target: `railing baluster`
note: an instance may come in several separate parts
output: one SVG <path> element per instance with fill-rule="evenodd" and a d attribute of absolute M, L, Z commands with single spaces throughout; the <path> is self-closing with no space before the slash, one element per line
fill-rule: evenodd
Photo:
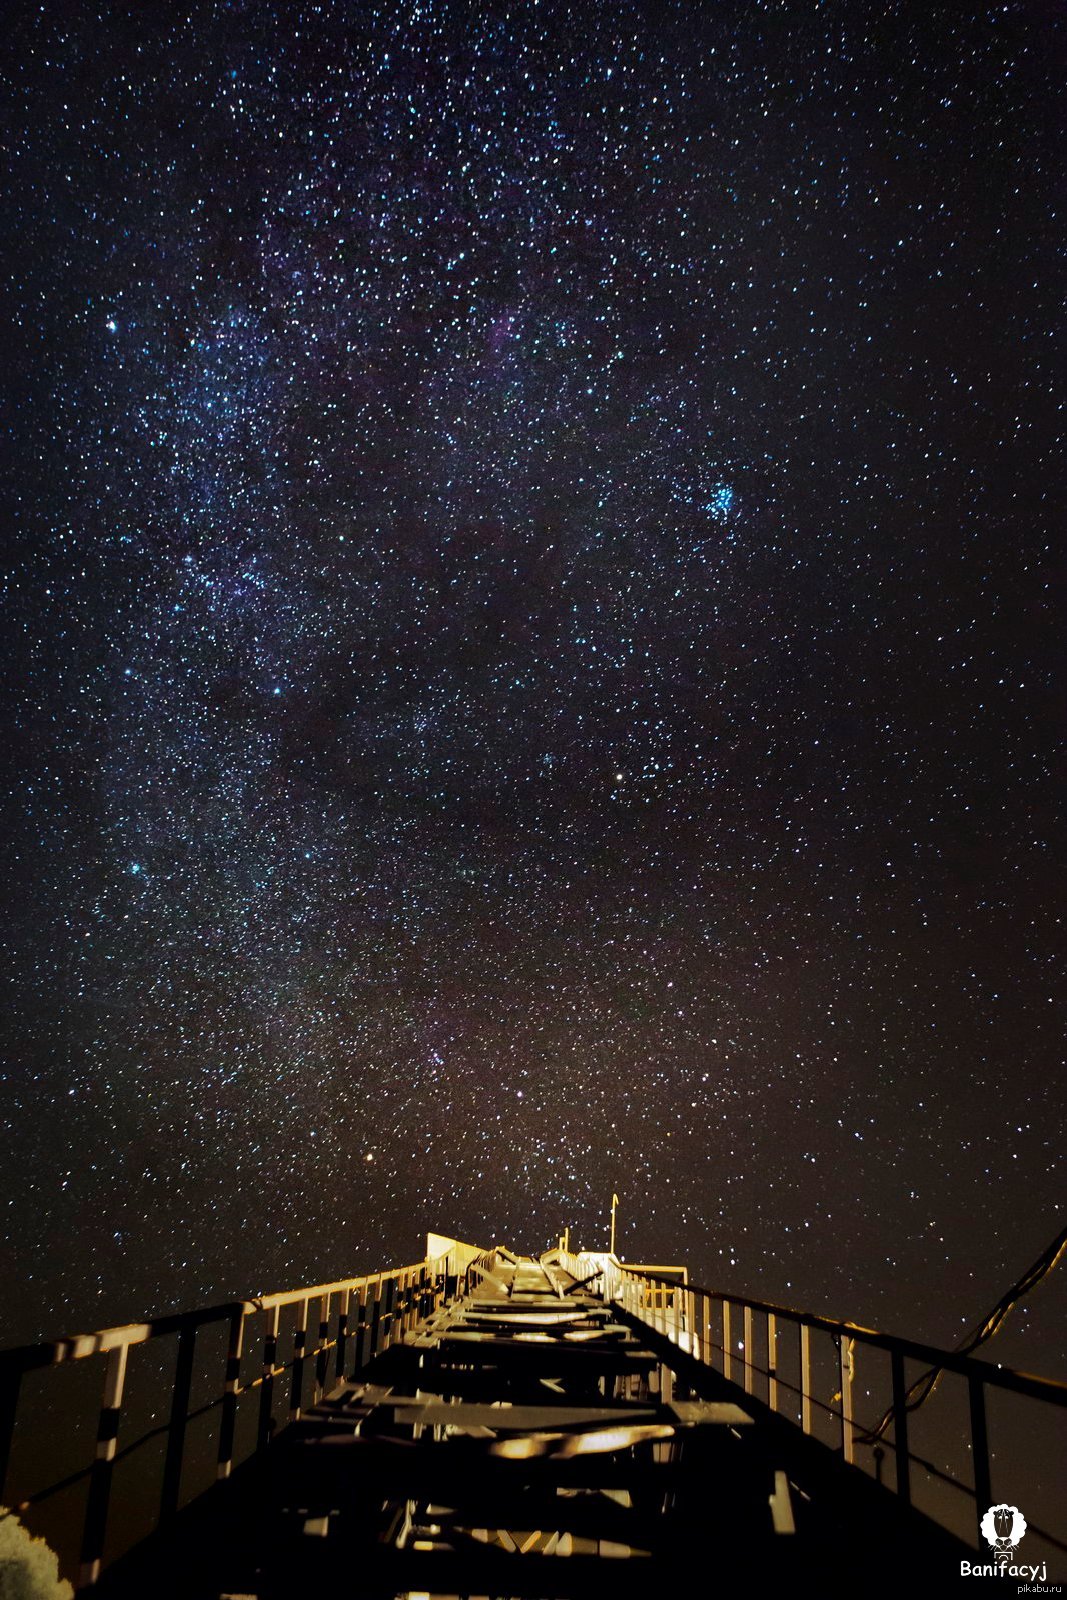
<path fill-rule="evenodd" d="M 754 1365 L 752 1355 L 753 1333 L 753 1314 L 751 1306 L 745 1305 L 743 1313 L 744 1363 L 744 1387 L 745 1393 L 751 1395 L 753 1391 L 754 1375 Z"/>
<path fill-rule="evenodd" d="M 289 1422 L 299 1420 L 302 1411 L 303 1397 L 303 1382 L 309 1303 L 309 1299 L 305 1298 L 297 1303 L 296 1321 L 293 1332 L 293 1355 L 290 1390 Z"/>
<path fill-rule="evenodd" d="M 258 1428 L 257 1433 L 257 1450 L 264 1450 L 270 1442 L 273 1431 L 273 1394 L 280 1319 L 280 1307 L 276 1306 L 266 1313 L 266 1323 L 263 1342 L 262 1379 L 260 1391 Z"/>
<path fill-rule="evenodd" d="M 164 1525 L 176 1512 L 179 1504 L 185 1440 L 190 1402 L 197 1333 L 196 1323 L 188 1323 L 181 1329 L 179 1336 L 160 1502 L 159 1524 Z"/>
<path fill-rule="evenodd" d="M 731 1322 L 731 1305 L 729 1300 L 724 1297 L 722 1303 L 722 1324 L 723 1334 L 722 1338 L 723 1352 L 723 1376 L 728 1381 L 732 1381 L 732 1345 Z"/>
<path fill-rule="evenodd" d="M 894 1422 L 894 1443 L 896 1459 L 896 1479 L 898 1496 L 905 1505 L 910 1505 L 910 1461 L 908 1447 L 907 1395 L 905 1386 L 904 1359 L 898 1348 L 891 1350 L 891 1366 Z"/>
<path fill-rule="evenodd" d="M 375 1296 L 372 1347 L 376 1355 L 387 1347 L 389 1282 L 384 1275 L 378 1275 L 375 1287 Z"/>
<path fill-rule="evenodd" d="M 385 1278 L 384 1285 L 385 1290 L 382 1343 L 383 1350 L 390 1348 L 395 1340 L 395 1329 L 397 1298 L 397 1275 L 391 1273 Z"/>
<path fill-rule="evenodd" d="M 377 1355 L 384 1349 L 387 1330 L 387 1303 L 388 1289 L 386 1280 L 379 1274 L 374 1285 L 374 1295 L 372 1309 L 371 1334 L 371 1347 L 372 1355 Z"/>
<path fill-rule="evenodd" d="M 802 1321 L 799 1325 L 801 1407 L 801 1423 L 803 1432 L 809 1435 L 812 1431 L 811 1372 L 810 1327 Z"/>
<path fill-rule="evenodd" d="M 770 1312 L 767 1316 L 767 1330 L 768 1406 L 771 1411 L 777 1411 L 778 1395 L 777 1364 L 777 1316 Z"/>
<path fill-rule="evenodd" d="M 314 1405 L 321 1401 L 325 1389 L 328 1366 L 329 1323 L 331 1296 L 330 1292 L 324 1292 L 320 1297 L 320 1311 L 317 1343 L 315 1357 Z"/>
<path fill-rule="evenodd" d="M 80 1585 L 82 1589 L 93 1587 L 99 1578 L 103 1554 L 129 1347 L 123 1344 L 109 1350 L 106 1366 L 103 1399 L 99 1416 L 95 1458 L 92 1465 L 82 1543 L 80 1569 Z"/>
<path fill-rule="evenodd" d="M 240 1386 L 240 1373 L 246 1312 L 243 1307 L 231 1315 L 220 1426 L 217 1473 L 218 1479 L 227 1479 L 232 1471 L 234 1443 Z"/>
<path fill-rule="evenodd" d="M 843 1335 L 840 1340 L 839 1362 L 841 1405 L 841 1446 L 843 1458 L 846 1463 L 854 1463 L 853 1396 L 854 1364 L 854 1341 Z"/>
<path fill-rule="evenodd" d="M 983 1551 L 985 1543 L 980 1524 L 986 1510 L 993 1504 L 984 1385 L 981 1376 L 971 1375 L 968 1380 L 973 1475 L 978 1526 L 978 1548 Z"/>
<path fill-rule="evenodd" d="M 5 1494 L 16 1423 L 22 1375 L 21 1368 L 12 1361 L 6 1359 L 0 1367 L 0 1505 L 6 1504 Z"/>
<path fill-rule="evenodd" d="M 368 1357 L 367 1352 L 368 1330 L 367 1317 L 368 1285 L 365 1279 L 358 1287 L 356 1317 L 355 1353 L 352 1377 L 354 1380 L 366 1364 Z"/>
<path fill-rule="evenodd" d="M 369 1329 L 369 1350 L 371 1359 L 380 1352 L 382 1309 L 382 1280 L 379 1274 L 373 1283 L 372 1296 L 369 1309 L 370 1324 Z"/>
<path fill-rule="evenodd" d="M 347 1337 L 350 1296 L 350 1288 L 345 1288 L 340 1292 L 337 1322 L 336 1345 L 336 1355 L 334 1367 L 335 1377 L 339 1383 L 343 1381 L 345 1372 L 345 1349 Z"/>

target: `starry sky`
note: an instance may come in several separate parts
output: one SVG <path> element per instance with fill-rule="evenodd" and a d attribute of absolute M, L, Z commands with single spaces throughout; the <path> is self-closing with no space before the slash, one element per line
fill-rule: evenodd
<path fill-rule="evenodd" d="M 23 1288 L 4 1308 L 4 1338 L 27 1338 L 418 1259 L 425 1228 L 539 1249 L 569 1224 L 574 1242 L 603 1246 L 611 1191 L 620 1193 L 619 1247 L 632 1259 L 689 1261 L 694 1277 L 947 1342 L 979 1316 L 1062 1225 L 1060 600 L 1065 571 L 1057 524 L 1055 91 L 1064 20 L 1053 4 L 759 3 L 291 4 L 238 0 L 209 6 L 14 5 L 5 25 L 3 538 L 5 790 L 1 1204 L 6 1265 Z M 1005 1360 L 1061 1371 L 1065 1287 L 1051 1280 L 1002 1337 Z"/>

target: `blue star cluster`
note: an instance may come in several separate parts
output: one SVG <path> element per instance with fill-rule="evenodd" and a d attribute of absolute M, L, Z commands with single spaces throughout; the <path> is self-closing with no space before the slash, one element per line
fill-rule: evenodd
<path fill-rule="evenodd" d="M 3 1221 L 23 1299 L 6 1307 L 11 1338 L 338 1275 L 417 1255 L 420 1228 L 539 1248 L 570 1225 L 574 1241 L 604 1243 L 610 1193 L 621 1194 L 619 1246 L 632 1258 L 688 1260 L 695 1277 L 945 1339 L 972 1320 L 1061 1224 L 1063 1121 L 1057 879 L 1065 845 L 1057 803 L 1057 479 L 1054 68 L 1064 22 L 1047 6 L 727 0 L 716 3 L 232 3 L 135 8 L 14 6 L 1 63 L 12 109 L 5 141 L 4 722 L 7 734 Z M 1037 1309 L 1011 1335 L 1030 1349 L 1043 1324 Z"/>

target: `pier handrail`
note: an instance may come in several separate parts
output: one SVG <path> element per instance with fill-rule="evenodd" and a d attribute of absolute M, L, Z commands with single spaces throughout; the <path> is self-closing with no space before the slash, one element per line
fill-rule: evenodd
<path fill-rule="evenodd" d="M 326 1389 L 332 1354 L 335 1379 L 345 1377 L 348 1340 L 354 1343 L 353 1373 L 438 1307 L 456 1273 L 454 1251 L 410 1265 L 188 1311 L 165 1314 L 145 1321 L 0 1350 L 0 1505 L 4 1505 L 13 1442 L 19 1419 L 22 1381 L 27 1373 L 99 1356 L 104 1357 L 103 1392 L 98 1418 L 94 1459 L 83 1468 L 16 1504 L 19 1511 L 88 1477 L 89 1486 L 81 1544 L 80 1591 L 92 1589 L 101 1574 L 115 1462 L 162 1433 L 167 1437 L 156 1526 L 164 1526 L 178 1510 L 188 1422 L 210 1411 L 220 1410 L 215 1478 L 226 1479 L 233 1469 L 237 1412 L 241 1397 L 258 1389 L 260 1397 L 256 1450 L 266 1447 L 273 1431 L 274 1380 L 290 1372 L 289 1420 L 298 1418 L 304 1404 L 305 1370 L 313 1362 L 315 1402 Z M 177 1355 L 170 1395 L 169 1421 L 119 1449 L 118 1445 L 129 1354 L 135 1348 L 169 1336 L 177 1336 Z M 216 1324 L 229 1325 L 222 1387 L 194 1411 L 189 1409 L 200 1330 Z M 248 1320 L 263 1316 L 262 1363 L 255 1376 L 241 1377 Z M 281 1310 L 296 1306 L 290 1359 L 278 1362 Z M 309 1309 L 318 1302 L 317 1335 L 309 1348 Z"/>
<path fill-rule="evenodd" d="M 779 1389 L 791 1389 L 800 1401 L 800 1426 L 806 1435 L 813 1433 L 813 1407 L 828 1413 L 839 1425 L 839 1449 L 846 1463 L 854 1465 L 856 1443 L 873 1443 L 880 1482 L 882 1449 L 855 1421 L 853 1398 L 855 1346 L 860 1345 L 889 1355 L 893 1433 L 889 1446 L 895 1460 L 895 1490 L 903 1504 L 911 1504 L 911 1462 L 973 1498 L 978 1548 L 984 1548 L 978 1524 L 993 1501 L 986 1389 L 998 1389 L 1057 1407 L 1067 1407 L 1067 1384 L 863 1325 L 721 1289 L 679 1282 L 678 1278 L 641 1266 L 629 1266 L 610 1255 L 587 1253 L 575 1258 L 577 1263 L 598 1262 L 605 1296 L 706 1364 L 719 1370 L 727 1381 L 734 1381 L 734 1364 L 740 1366 L 744 1393 L 754 1397 L 756 1375 L 766 1381 L 766 1405 L 779 1415 Z M 909 1394 L 904 1361 L 919 1361 L 935 1373 L 950 1372 L 967 1381 L 971 1484 L 967 1484 L 913 1453 L 908 1438 Z M 812 1393 L 811 1333 L 828 1334 L 836 1348 L 839 1387 L 829 1407 Z M 797 1329 L 799 1385 L 787 1384 L 778 1365 L 779 1339 L 784 1325 Z M 754 1359 L 756 1317 L 763 1319 L 767 1366 L 761 1368 Z M 1063 1551 L 1067 1542 L 1031 1522 L 1031 1529 Z M 732 1323 L 736 1312 L 742 1316 L 741 1339 L 735 1342 Z M 713 1321 L 722 1329 L 719 1342 L 712 1337 Z"/>

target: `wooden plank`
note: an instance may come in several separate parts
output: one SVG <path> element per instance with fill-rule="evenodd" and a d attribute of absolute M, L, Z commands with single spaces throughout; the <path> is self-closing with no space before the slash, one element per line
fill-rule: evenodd
<path fill-rule="evenodd" d="M 587 1407 L 560 1405 L 533 1406 L 529 1405 L 497 1406 L 473 1403 L 452 1404 L 416 1399 L 393 1398 L 382 1403 L 393 1407 L 396 1420 L 408 1424 L 486 1427 L 499 1432 L 523 1432 L 556 1431 L 594 1426 L 639 1424 L 657 1420 L 660 1415 L 654 1407 Z M 749 1421 L 737 1407 L 713 1408 L 735 1412 L 741 1421 Z"/>
<path fill-rule="evenodd" d="M 680 1422 L 688 1426 L 705 1425 L 729 1426 L 733 1427 L 751 1425 L 754 1419 L 739 1406 L 731 1403 L 673 1400 L 667 1408 Z"/>

